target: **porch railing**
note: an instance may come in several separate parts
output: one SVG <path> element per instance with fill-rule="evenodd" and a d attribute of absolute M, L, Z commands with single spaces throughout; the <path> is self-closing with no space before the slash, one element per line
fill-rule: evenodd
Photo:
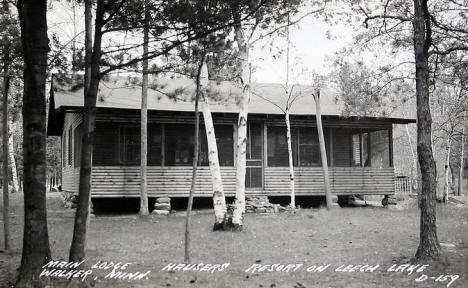
<path fill-rule="evenodd" d="M 412 190 L 411 183 L 411 178 L 407 176 L 396 176 L 395 179 L 395 193 L 409 194 Z"/>

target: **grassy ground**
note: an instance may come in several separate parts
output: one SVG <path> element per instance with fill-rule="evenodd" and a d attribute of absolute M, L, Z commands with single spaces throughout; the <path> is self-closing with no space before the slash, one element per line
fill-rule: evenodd
<path fill-rule="evenodd" d="M 302 209 L 296 214 L 281 213 L 275 214 L 247 214 L 245 221 L 246 227 L 243 232 L 211 232 L 213 219 L 212 210 L 197 211 L 193 218 L 192 263 L 204 263 L 215 264 L 230 263 L 226 270 L 214 272 L 172 272 L 160 271 L 169 263 L 183 263 L 184 213 L 177 213 L 167 217 L 140 219 L 136 215 L 113 216 L 98 216 L 92 219 L 89 229 L 86 269 L 99 261 L 129 262 L 126 272 L 151 272 L 143 280 L 111 280 L 103 278 L 112 270 L 92 269 L 92 274 L 85 279 L 88 285 L 98 287 L 313 287 L 446 287 L 449 281 L 435 282 L 440 275 L 460 275 L 449 287 L 468 287 L 467 259 L 468 251 L 468 209 L 451 206 L 439 206 L 437 218 L 439 241 L 444 244 L 442 261 L 422 263 L 430 265 L 422 272 L 395 272 L 387 271 L 392 265 L 410 263 L 418 244 L 419 222 L 418 211 L 414 204 L 401 211 L 384 208 L 342 208 L 328 212 L 322 209 Z M 62 208 L 60 198 L 52 193 L 48 200 L 48 212 L 50 243 L 54 260 L 66 259 L 72 235 L 74 210 Z M 8 287 L 8 281 L 12 281 L 20 260 L 22 237 L 22 195 L 11 195 L 13 251 L 8 253 L 0 253 L 0 287 Z M 281 271 L 245 272 L 252 264 L 265 265 L 276 264 L 303 264 L 295 271 Z M 341 265 L 366 265 L 380 265 L 374 272 L 346 272 L 334 271 Z M 331 264 L 324 272 L 307 272 L 308 266 Z M 52 281 L 49 287 L 62 287 L 64 282 Z M 428 276 L 425 281 L 417 282 L 420 277 Z"/>

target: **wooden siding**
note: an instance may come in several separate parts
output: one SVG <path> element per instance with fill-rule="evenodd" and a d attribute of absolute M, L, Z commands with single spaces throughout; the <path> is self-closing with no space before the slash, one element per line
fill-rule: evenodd
<path fill-rule="evenodd" d="M 329 170 L 332 192 L 338 195 L 350 195 L 354 194 L 367 195 L 373 194 L 377 195 L 382 194 L 394 194 L 394 172 L 392 167 L 388 168 L 354 167 L 331 167 Z M 321 167 L 297 167 L 295 170 L 295 181 L 296 195 L 325 195 L 324 189 L 323 174 Z M 267 167 L 265 170 L 265 193 L 270 196 L 279 195 L 289 195 L 289 184 L 288 167 Z"/>
<path fill-rule="evenodd" d="M 101 166 L 92 168 L 92 197 L 139 197 L 140 189 L 139 191 L 140 171 L 138 166 Z M 175 197 L 180 196 L 188 196 L 191 184 L 192 166 L 174 166 L 172 167 L 148 166 L 148 193 L 149 197 L 171 196 Z M 199 167 L 198 171 L 195 196 L 211 196 L 212 188 L 210 172 L 209 167 Z M 235 167 L 221 167 L 221 172 L 226 195 L 234 196 L 235 192 Z"/>
<path fill-rule="evenodd" d="M 333 192 L 339 195 L 362 194 L 362 195 L 381 194 L 394 194 L 395 190 L 394 181 L 394 168 L 392 167 L 383 168 L 363 167 L 334 167 L 331 169 L 332 185 Z"/>
<path fill-rule="evenodd" d="M 79 179 L 79 167 L 74 168 L 74 155 L 68 155 L 68 150 L 70 149 L 65 149 L 65 151 L 62 151 L 62 155 L 64 156 L 62 165 L 62 190 L 68 192 L 78 193 Z M 63 133 L 62 136 L 62 142 L 65 141 L 65 135 L 68 135 L 69 128 L 74 129 L 82 122 L 82 118 L 81 114 L 77 113 L 67 113 L 65 116 Z M 71 157 L 71 161 L 69 162 L 67 158 Z M 74 151 L 73 147 L 69 151 Z M 72 140 L 71 143 L 75 143 Z M 62 144 L 62 148 L 64 147 Z M 71 163 L 71 165 L 67 164 Z"/>
<path fill-rule="evenodd" d="M 330 167 L 330 175 L 332 191 L 338 195 L 361 194 L 394 194 L 394 172 L 393 167 L 384 168 L 368 167 L 351 167 L 351 152 L 349 130 L 333 128 L 331 140 L 332 155 L 334 167 Z M 94 166 L 92 172 L 92 197 L 139 197 L 139 166 L 112 165 Z M 148 192 L 150 197 L 168 196 L 175 197 L 187 197 L 191 181 L 191 166 L 148 166 Z M 258 194 L 269 195 L 289 195 L 289 178 L 288 167 L 266 167 L 264 168 L 263 183 L 263 189 L 254 191 L 247 191 L 248 195 Z M 324 195 L 322 167 L 295 167 L 296 195 Z M 108 122 L 127 123 L 138 123 L 140 115 L 132 110 L 126 110 L 127 114 L 107 111 L 98 112 L 97 121 L 97 127 L 106 128 L 99 132 L 108 140 L 113 139 L 112 144 L 118 146 L 118 138 L 110 136 L 118 135 L 117 124 L 112 124 Z M 79 184 L 79 168 L 68 165 L 66 152 L 62 172 L 62 190 L 77 193 Z M 346 127 L 375 129 L 380 128 L 391 129 L 391 123 L 376 122 L 362 123 L 355 121 L 338 120 L 338 121 L 324 120 L 324 127 Z M 185 114 L 157 112 L 149 115 L 149 123 L 191 123 L 194 119 Z M 196 192 L 195 196 L 211 197 L 211 179 L 209 167 L 199 167 Z M 235 196 L 235 167 L 221 167 L 226 196 Z M 70 127 L 74 129 L 82 122 L 81 114 L 75 113 L 66 113 L 62 138 L 62 142 Z M 110 141 L 104 141 L 95 146 L 95 152 L 102 155 L 94 155 L 95 160 L 108 154 L 118 155 L 118 147 L 103 145 Z M 283 125 L 284 119 L 267 119 L 249 115 L 249 121 L 260 120 L 265 121 L 263 127 L 270 125 Z M 228 123 L 235 123 L 236 118 L 231 115 L 218 115 L 214 117 L 215 124 Z M 310 119 L 292 120 L 293 126 L 315 126 L 315 119 Z"/>
<path fill-rule="evenodd" d="M 360 194 L 365 195 L 394 194 L 394 175 L 393 168 L 349 167 L 331 167 L 330 172 L 330 179 L 333 193 L 340 195 Z M 107 166 L 93 168 L 92 191 L 92 197 L 139 197 L 139 167 L 133 166 Z M 191 176 L 191 167 L 154 167 L 148 167 L 148 196 L 153 197 L 169 196 L 174 197 L 187 197 L 190 188 Z M 271 196 L 289 196 L 289 186 L 288 167 L 265 167 L 264 189 L 259 191 L 247 191 L 247 195 L 256 195 L 261 194 Z M 324 195 L 323 184 L 323 175 L 321 167 L 295 167 L 296 195 Z M 211 197 L 211 179 L 209 167 L 199 167 L 197 179 L 197 183 L 195 196 Z M 221 170 L 225 192 L 227 196 L 235 196 L 235 167 L 221 167 Z"/>

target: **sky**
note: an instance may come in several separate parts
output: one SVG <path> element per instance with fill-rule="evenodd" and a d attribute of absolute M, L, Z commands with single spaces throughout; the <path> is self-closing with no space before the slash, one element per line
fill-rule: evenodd
<path fill-rule="evenodd" d="M 315 72 L 321 74 L 325 74 L 331 71 L 332 68 L 330 58 L 352 40 L 353 30 L 349 26 L 343 25 L 338 25 L 330 26 L 312 14 L 305 17 L 300 23 L 295 25 L 290 28 L 290 79 L 290 83 L 298 83 L 307 84 L 310 80 L 310 72 Z M 286 48 L 286 39 L 277 37 L 272 39 L 268 38 L 269 43 L 262 41 L 256 43 L 251 52 L 251 59 L 253 63 L 252 81 L 263 83 L 285 83 L 286 77 L 286 57 L 284 52 L 280 57 L 276 57 L 275 53 L 278 48 Z M 48 14 L 49 30 L 51 36 L 53 32 L 58 33 L 64 39 L 71 39 L 75 33 L 81 33 L 85 24 L 73 25 L 73 16 L 77 23 L 84 21 L 83 10 L 78 7 L 74 16 L 66 1 L 55 1 L 50 4 L 52 8 Z M 274 48 L 271 52 L 268 44 L 271 43 Z M 333 35 L 332 39 L 326 35 Z M 62 40 L 62 42 L 67 42 L 67 40 Z"/>
<path fill-rule="evenodd" d="M 352 39 L 353 31 L 349 26 L 341 25 L 330 26 L 313 15 L 310 15 L 302 20 L 300 24 L 290 28 L 290 39 L 291 43 L 290 50 L 290 83 L 306 83 L 311 80 L 307 72 L 315 72 L 321 74 L 325 74 L 331 71 L 332 67 L 332 58 L 335 53 L 347 45 Z M 255 67 L 255 71 L 252 76 L 253 81 L 264 83 L 284 83 L 286 79 L 286 55 L 275 59 L 268 53 L 268 49 L 261 49 L 260 45 L 256 45 L 253 50 L 252 56 Z M 277 39 L 278 44 L 285 47 L 285 41 Z M 331 34 L 334 37 L 326 37 Z"/>

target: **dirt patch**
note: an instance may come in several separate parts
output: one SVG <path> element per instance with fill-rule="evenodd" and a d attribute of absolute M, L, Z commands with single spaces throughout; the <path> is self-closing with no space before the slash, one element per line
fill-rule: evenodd
<path fill-rule="evenodd" d="M 163 270 L 167 265 L 183 263 L 184 227 L 185 218 L 178 213 L 165 217 L 142 219 L 135 215 L 97 216 L 91 220 L 88 237 L 87 258 L 84 266 L 89 268 L 99 261 L 133 263 L 126 268 L 128 272 L 149 272 L 148 279 L 136 280 L 104 279 L 110 270 L 93 269 L 93 276 L 85 281 L 88 285 L 98 287 L 321 287 L 446 287 L 449 277 L 444 282 L 440 275 L 456 275 L 460 277 L 449 287 L 468 287 L 467 275 L 468 233 L 468 209 L 440 204 L 437 213 L 438 234 L 440 242 L 450 245 L 442 245 L 443 255 L 441 261 L 418 263 L 429 265 L 421 272 L 388 271 L 392 266 L 410 263 L 418 245 L 419 233 L 419 212 L 413 204 L 402 210 L 373 207 L 339 208 L 328 211 L 324 209 L 299 209 L 296 213 L 246 214 L 244 232 L 211 232 L 214 216 L 208 209 L 193 215 L 192 264 L 219 265 L 230 263 L 225 269 L 208 267 L 208 271 L 174 271 L 170 269 Z M 48 211 L 50 242 L 54 260 L 67 259 L 72 235 L 74 210 L 62 208 L 60 197 L 52 195 L 48 199 Z M 0 253 L 0 287 L 8 287 L 8 281 L 12 281 L 19 265 L 22 239 L 22 195 L 12 195 L 12 236 L 13 250 L 10 254 Z M 359 271 L 365 265 L 380 265 L 374 272 Z M 52 287 L 64 287 L 64 282 L 51 282 Z M 423 274 L 429 277 L 424 282 L 415 282 Z M 296 270 L 285 266 L 303 264 Z M 312 270 L 329 265 L 323 272 Z M 253 270 L 247 270 L 253 265 L 261 265 Z"/>

